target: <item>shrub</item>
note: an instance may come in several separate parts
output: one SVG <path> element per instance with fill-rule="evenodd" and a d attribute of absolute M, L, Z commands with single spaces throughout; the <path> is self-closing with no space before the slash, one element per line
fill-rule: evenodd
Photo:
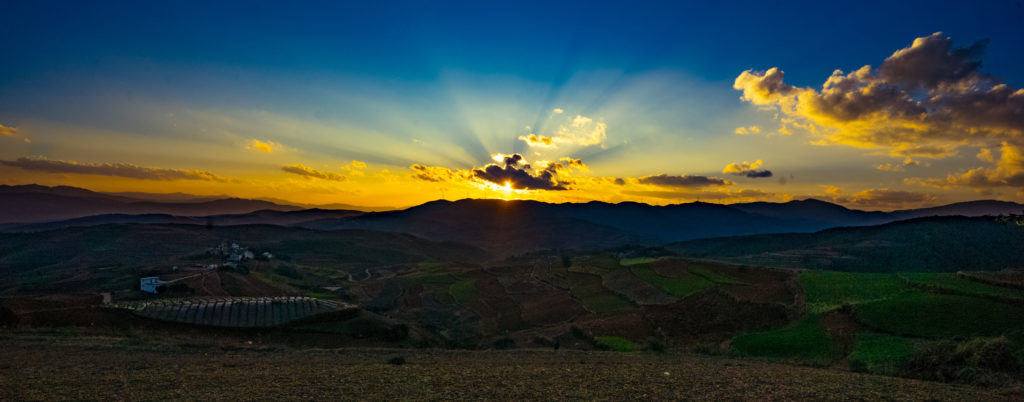
<path fill-rule="evenodd" d="M 287 264 L 280 264 L 274 271 L 274 273 L 279 275 L 293 279 L 301 279 L 302 275 L 296 270 L 294 266 Z"/>
<path fill-rule="evenodd" d="M 503 350 L 509 349 L 513 349 L 517 346 L 515 342 L 512 338 L 508 337 L 501 337 L 493 342 L 493 348 Z"/>
<path fill-rule="evenodd" d="M 986 386 L 1003 385 L 1012 381 L 1014 376 L 1020 376 L 1024 364 L 1020 361 L 1018 349 L 1005 336 L 996 338 L 976 338 L 965 342 L 943 341 L 912 355 L 901 365 L 899 374 L 903 376 L 943 382 L 955 382 Z"/>

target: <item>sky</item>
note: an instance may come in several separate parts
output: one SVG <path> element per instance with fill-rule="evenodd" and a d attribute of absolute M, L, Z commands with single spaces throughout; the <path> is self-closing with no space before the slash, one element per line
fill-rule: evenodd
<path fill-rule="evenodd" d="M 551 202 L 634 201 L 649 203 L 784 201 L 812 197 L 858 209 L 893 210 L 979 199 L 1024 201 L 1024 14 L 1020 0 L 977 2 L 722 2 L 637 2 L 357 1 L 335 2 L 79 2 L 7 1 L 0 4 L 0 184 L 70 185 L 98 191 L 135 191 L 281 199 L 299 203 L 405 207 L 437 199 L 485 198 L 532 199 Z"/>

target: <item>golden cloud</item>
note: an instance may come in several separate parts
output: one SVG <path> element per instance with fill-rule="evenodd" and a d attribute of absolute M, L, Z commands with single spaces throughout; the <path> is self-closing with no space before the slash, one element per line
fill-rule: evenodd
<path fill-rule="evenodd" d="M 825 82 L 820 90 L 785 85 L 783 71 L 777 68 L 761 71 L 745 70 L 734 80 L 734 88 L 743 92 L 742 99 L 752 104 L 778 110 L 784 117 L 781 131 L 801 125 L 818 138 L 817 145 L 846 145 L 864 148 L 884 148 L 894 155 L 939 158 L 955 155 L 960 146 L 969 145 L 983 147 L 1007 141 L 1020 144 L 1024 140 L 1024 90 L 1010 88 L 994 77 L 978 72 L 980 55 L 985 45 L 984 40 L 966 48 L 953 48 L 951 39 L 938 33 L 917 39 L 909 47 L 896 51 L 875 70 L 869 64 L 847 74 L 837 69 Z"/>
<path fill-rule="evenodd" d="M 994 167 L 980 167 L 958 174 L 949 174 L 945 179 L 909 178 L 903 181 L 908 184 L 916 184 L 947 189 L 956 186 L 969 187 L 979 189 L 998 187 L 1018 187 L 1024 190 L 1024 147 L 1003 143 L 1000 152 L 1000 158 Z M 993 158 L 990 150 L 986 157 Z"/>
<path fill-rule="evenodd" d="M 577 115 L 571 119 L 567 116 L 557 118 L 562 122 L 554 132 L 547 136 L 533 133 L 523 136 L 519 136 L 518 139 L 526 142 L 529 147 L 556 147 L 560 145 L 569 145 L 584 146 L 603 145 L 607 137 L 607 124 L 603 122 L 595 122 L 592 118 L 581 115 Z M 554 115 L 561 115 L 559 111 Z"/>
<path fill-rule="evenodd" d="M 246 149 L 251 150 L 256 150 L 269 153 L 273 152 L 276 149 L 281 149 L 282 145 L 281 144 L 269 141 L 265 142 L 257 139 L 252 139 L 246 144 Z"/>
<path fill-rule="evenodd" d="M 0 125 L 0 136 L 12 137 L 15 136 L 18 130 L 14 127 L 8 127 L 1 124 Z"/>
<path fill-rule="evenodd" d="M 730 163 L 723 169 L 722 173 L 744 176 L 750 178 L 765 178 L 772 177 L 772 172 L 766 169 L 760 169 L 763 163 L 762 160 L 756 160 L 753 164 L 745 161 L 741 163 Z"/>
<path fill-rule="evenodd" d="M 761 128 L 758 126 L 748 126 L 746 127 L 739 127 L 734 130 L 734 133 L 740 135 L 757 134 L 761 133 Z"/>

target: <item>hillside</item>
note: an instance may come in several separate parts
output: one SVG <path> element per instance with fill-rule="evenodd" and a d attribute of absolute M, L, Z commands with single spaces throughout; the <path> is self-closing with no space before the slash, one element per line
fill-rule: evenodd
<path fill-rule="evenodd" d="M 172 266 L 189 266 L 224 263 L 226 258 L 211 253 L 210 249 L 226 244 L 237 243 L 258 253 L 269 252 L 276 256 L 274 260 L 293 260 L 309 266 L 339 271 L 361 269 L 383 265 L 439 261 L 479 261 L 488 257 L 478 249 L 463 245 L 430 241 L 403 234 L 352 230 L 342 231 L 322 231 L 266 225 L 225 226 L 208 228 L 196 225 L 169 225 L 111 224 L 34 233 L 0 234 L 0 292 L 43 293 L 73 292 L 78 293 L 138 288 L 138 277 L 170 272 Z"/>
<path fill-rule="evenodd" d="M 281 205 L 266 201 L 231 198 L 190 202 L 161 202 L 137 199 L 124 196 L 99 193 L 77 188 L 64 186 L 52 187 L 34 185 L 14 186 L 0 185 L 0 223 L 21 223 L 54 221 L 106 214 L 167 214 L 181 216 L 200 216 L 224 214 L 239 214 L 262 210 L 294 211 L 304 209 L 300 207 Z"/>
<path fill-rule="evenodd" d="M 530 201 L 479 200 L 468 199 L 456 201 L 435 201 L 404 210 L 368 214 L 352 218 L 312 222 L 301 226 L 320 229 L 365 229 L 408 233 L 426 238 L 461 242 L 509 254 L 541 249 L 569 248 L 574 249 L 594 249 L 632 244 L 653 244 L 698 238 L 742 234 L 810 230 L 807 222 L 781 219 L 748 213 L 717 204 L 698 203 L 663 206 L 630 203 L 610 204 L 601 202 L 553 204 Z"/>
<path fill-rule="evenodd" d="M 696 240 L 668 245 L 666 249 L 687 256 L 769 267 L 815 269 L 863 272 L 953 272 L 963 270 L 994 270 L 1024 267 L 1024 226 L 991 218 L 947 217 L 931 217 L 890 223 L 878 226 L 866 227 L 835 228 L 808 234 L 779 234 L 732 237 Z"/>
<path fill-rule="evenodd" d="M 104 214 L 64 220 L 36 223 L 8 224 L 0 225 L 0 232 L 34 232 L 74 227 L 83 227 L 110 224 L 181 224 L 211 226 L 223 226 L 261 224 L 288 226 L 326 219 L 334 219 L 360 215 L 364 212 L 348 210 L 335 210 L 308 209 L 293 211 L 260 210 L 249 213 L 202 216 L 179 216 L 167 214 L 141 214 L 137 215 L 123 214 Z"/>

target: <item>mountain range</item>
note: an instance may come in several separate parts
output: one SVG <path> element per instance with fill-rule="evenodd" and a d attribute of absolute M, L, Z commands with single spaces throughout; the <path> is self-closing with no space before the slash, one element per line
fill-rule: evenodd
<path fill-rule="evenodd" d="M 781 203 L 760 202 L 725 205 L 699 202 L 659 206 L 630 202 L 612 204 L 600 202 L 554 204 L 541 202 L 469 199 L 455 201 L 437 200 L 402 210 L 371 212 L 343 209 L 308 209 L 261 200 L 230 198 L 213 199 L 176 193 L 160 199 L 140 193 L 99 193 L 73 187 L 28 186 L 0 186 L 0 231 L 23 232 L 115 223 L 170 223 L 214 226 L 268 224 L 322 230 L 356 229 L 404 233 L 431 240 L 458 242 L 506 255 L 543 249 L 593 249 L 632 245 L 655 245 L 699 239 L 777 233 L 811 233 L 835 227 L 869 226 L 922 217 L 955 215 L 970 216 L 1017 214 L 1024 212 L 1024 204 L 987 200 L 958 203 L 935 207 L 886 212 L 857 210 L 814 199 L 799 200 Z"/>

